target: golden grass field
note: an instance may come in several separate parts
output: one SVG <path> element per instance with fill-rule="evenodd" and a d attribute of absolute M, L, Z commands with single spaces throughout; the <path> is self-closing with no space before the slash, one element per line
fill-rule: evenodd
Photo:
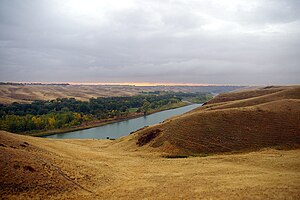
<path fill-rule="evenodd" d="M 90 99 L 90 98 L 118 96 L 128 96 L 137 94 L 142 89 L 135 87 L 118 86 L 86 85 L 0 85 L 0 103 L 8 104 L 13 102 L 26 103 L 30 102 L 34 100 L 52 100 L 58 98 L 75 98 L 79 100 L 86 101 Z"/>
<path fill-rule="evenodd" d="M 300 164 L 299 87 L 294 87 L 267 88 L 256 90 L 260 95 L 249 95 L 245 98 L 235 92 L 226 95 L 235 97 L 229 101 L 217 100 L 225 95 L 217 97 L 205 106 L 180 116 L 174 117 L 160 124 L 149 127 L 117 140 L 61 140 L 38 138 L 13 134 L 0 131 L 0 196 L 5 199 L 166 199 L 300 199 Z M 192 155 L 186 158 L 166 158 L 165 155 L 180 155 Z M 266 90 L 263 95 L 260 90 Z M 253 90 L 246 93 L 255 93 Z"/>
<path fill-rule="evenodd" d="M 0 84 L 0 103 L 5 104 L 9 104 L 14 102 L 25 103 L 29 103 L 35 100 L 52 100 L 58 98 L 75 98 L 82 101 L 87 101 L 91 98 L 103 97 L 124 96 L 129 96 L 136 95 L 143 91 L 144 92 L 162 91 L 187 92 L 217 92 L 234 90 L 243 87 L 235 86 L 144 86 L 122 85 L 45 85 L 8 85 Z"/>

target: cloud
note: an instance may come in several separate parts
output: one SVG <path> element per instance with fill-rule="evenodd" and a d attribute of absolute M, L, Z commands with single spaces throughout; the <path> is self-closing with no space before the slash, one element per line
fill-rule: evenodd
<path fill-rule="evenodd" d="M 300 29 L 299 1 L 274 1 L 269 0 L 239 1 L 235 0 L 225 1 L 218 0 L 204 1 L 185 1 L 181 0 L 167 1 L 151 0 L 147 1 L 131 0 L 118 1 L 114 0 L 107 1 L 85 0 L 48 1 L 44 0 L 1 0 L 0 8 L 0 81 L 29 81 L 116 82 L 151 82 L 206 83 L 267 84 L 271 83 L 278 84 L 299 83 L 300 45 L 299 33 Z"/>

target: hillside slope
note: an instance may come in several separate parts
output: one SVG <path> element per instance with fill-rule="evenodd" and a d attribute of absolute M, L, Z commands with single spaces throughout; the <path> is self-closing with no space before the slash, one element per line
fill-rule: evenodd
<path fill-rule="evenodd" d="M 183 115 L 172 118 L 158 125 L 149 127 L 135 133 L 129 137 L 122 140 L 128 140 L 132 147 L 136 146 L 143 149 L 147 148 L 152 151 L 157 151 L 174 154 L 192 154 L 213 153 L 228 152 L 246 150 L 253 150 L 271 146 L 290 147 L 298 147 L 300 144 L 300 86 L 290 86 L 288 87 L 274 87 L 258 89 L 251 91 L 234 92 L 220 95 L 203 106 Z"/>
<path fill-rule="evenodd" d="M 81 187 L 78 184 L 74 182 L 58 167 L 51 160 L 58 156 L 51 152 L 35 145 L 33 145 L 29 138 L 22 136 L 16 135 L 1 131 L 0 134 L 0 167 L 1 171 L 0 182 L 0 192 L 1 196 L 12 194 L 32 193 L 35 194 L 37 190 L 40 195 L 56 195 L 61 193 L 75 191 Z"/>
<path fill-rule="evenodd" d="M 299 199 L 300 177 L 299 169 L 300 165 L 300 150 L 283 150 L 265 149 L 260 151 L 230 155 L 216 155 L 205 157 L 191 157 L 187 159 L 170 159 L 162 157 L 157 153 L 151 153 L 147 151 L 125 151 L 117 146 L 118 141 L 102 140 L 56 140 L 23 136 L 0 131 L 0 199 L 134 199 L 219 199 Z"/>

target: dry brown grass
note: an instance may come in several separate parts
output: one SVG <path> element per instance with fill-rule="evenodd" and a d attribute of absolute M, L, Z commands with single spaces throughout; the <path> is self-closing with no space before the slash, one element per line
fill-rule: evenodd
<path fill-rule="evenodd" d="M 90 99 L 90 98 L 118 96 L 129 96 L 137 94 L 142 89 L 137 87 L 115 86 L 110 86 L 76 85 L 64 85 L 66 86 L 60 85 L 0 85 L 0 103 L 4 103 L 6 104 L 14 102 L 26 103 L 30 102 L 34 100 L 52 100 L 58 98 L 75 98 L 79 100 L 86 101 Z"/>
<path fill-rule="evenodd" d="M 189 155 L 193 154 L 226 152 L 246 150 L 255 150 L 266 147 L 275 146 L 281 146 L 298 147 L 300 143 L 300 86 L 292 87 L 281 87 L 253 90 L 255 91 L 244 91 L 225 94 L 208 103 L 207 105 L 194 110 L 181 116 L 172 118 L 161 124 L 147 128 L 136 133 L 127 139 L 133 143 L 154 130 L 161 129 L 160 135 L 154 138 L 146 144 L 144 148 L 148 148 L 152 151 L 158 151 L 173 154 L 185 154 Z M 226 102 L 221 102 L 221 99 Z"/>
<path fill-rule="evenodd" d="M 163 158 L 158 154 L 140 150 L 124 151 L 119 141 L 99 140 L 55 140 L 29 137 L 0 132 L 0 157 L 1 161 L 0 188 L 0 194 L 2 198 L 15 199 L 26 199 L 30 198 L 41 199 L 298 199 L 300 184 L 300 159 L 300 150 L 282 150 L 266 149 L 254 152 L 229 155 L 214 155 L 206 157 L 194 157 L 178 159 L 171 159 Z"/>
<path fill-rule="evenodd" d="M 104 85 L 0 85 L 0 103 L 8 104 L 15 102 L 24 103 L 28 103 L 34 100 L 52 100 L 58 98 L 75 98 L 83 101 L 87 101 L 91 98 L 103 97 L 124 96 L 130 96 L 135 95 L 142 91 L 147 92 L 159 91 L 190 92 L 205 92 L 226 91 L 240 88 L 241 87 L 221 86 L 138 86 Z"/>
<path fill-rule="evenodd" d="M 247 99 L 255 97 L 258 97 L 270 94 L 288 89 L 289 88 L 295 88 L 292 86 L 284 86 L 286 87 L 278 86 L 270 86 L 272 87 L 267 87 L 251 89 L 245 89 L 231 92 L 227 93 L 223 93 L 217 96 L 213 99 L 209 101 L 209 104 L 216 103 L 221 103 L 225 102 L 238 100 Z"/>

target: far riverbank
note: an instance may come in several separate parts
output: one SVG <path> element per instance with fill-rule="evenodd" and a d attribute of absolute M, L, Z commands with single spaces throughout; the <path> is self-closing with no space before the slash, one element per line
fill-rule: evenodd
<path fill-rule="evenodd" d="M 139 117 L 132 119 L 125 120 L 118 122 L 108 124 L 101 126 L 83 130 L 76 131 L 60 134 L 45 136 L 45 138 L 60 139 L 117 139 L 121 137 L 126 136 L 144 127 L 151 126 L 162 122 L 172 117 L 183 114 L 196 108 L 203 104 L 191 104 L 186 106 L 185 106 L 174 109 L 165 110 L 151 114 Z"/>
<path fill-rule="evenodd" d="M 57 129 L 38 132 L 26 134 L 27 135 L 42 137 L 53 135 L 60 134 L 77 131 L 93 128 L 103 126 L 105 125 L 128 120 L 144 116 L 144 114 L 143 113 L 139 113 L 133 112 L 135 113 L 130 113 L 126 116 L 111 118 L 99 120 L 92 121 L 84 123 L 78 126 L 67 128 Z M 162 107 L 158 109 L 148 111 L 147 115 L 153 114 L 159 112 L 167 110 L 174 109 L 182 107 L 193 104 L 193 103 L 185 101 L 184 102 L 180 102 L 167 105 Z"/>

